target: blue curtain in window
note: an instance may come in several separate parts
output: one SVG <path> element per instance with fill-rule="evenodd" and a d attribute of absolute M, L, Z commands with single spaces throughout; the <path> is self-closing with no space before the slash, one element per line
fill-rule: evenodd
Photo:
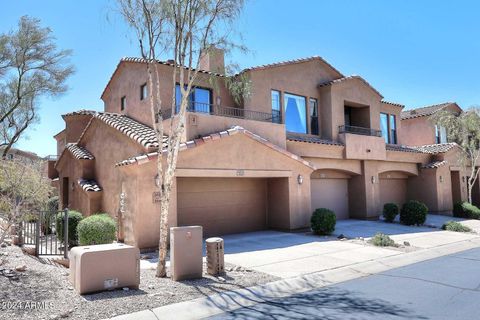
<path fill-rule="evenodd" d="M 306 101 L 305 97 L 298 96 L 290 94 L 285 94 L 285 118 L 286 130 L 290 132 L 303 133 L 307 133 L 306 108 Z"/>

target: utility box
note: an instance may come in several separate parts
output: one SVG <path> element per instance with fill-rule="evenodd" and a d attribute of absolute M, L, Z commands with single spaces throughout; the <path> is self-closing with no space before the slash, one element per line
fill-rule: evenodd
<path fill-rule="evenodd" d="M 201 226 L 188 226 L 184 227 L 174 227 L 170 228 L 170 262 L 171 276 L 174 281 L 201 278 L 203 269 L 203 252 L 202 247 L 203 231 Z"/>
<path fill-rule="evenodd" d="M 76 291 L 80 294 L 90 293 L 126 287 L 134 289 L 138 289 L 140 282 L 140 253 L 138 248 L 120 243 L 110 244 L 84 246 L 73 247 L 70 252 L 70 280 Z"/>
<path fill-rule="evenodd" d="M 217 275 L 225 272 L 224 259 L 224 242 L 222 238 L 215 237 L 213 238 L 208 238 L 206 241 L 206 250 L 207 270 L 208 274 L 213 275 Z"/>

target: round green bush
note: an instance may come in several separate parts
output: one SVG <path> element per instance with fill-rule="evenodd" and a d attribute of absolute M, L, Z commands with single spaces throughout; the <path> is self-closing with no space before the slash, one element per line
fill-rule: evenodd
<path fill-rule="evenodd" d="M 393 203 L 385 203 L 383 209 L 383 216 L 386 222 L 393 222 L 398 214 L 399 213 L 399 209 L 397 205 Z"/>
<path fill-rule="evenodd" d="M 116 237 L 116 225 L 114 220 L 107 214 L 95 214 L 86 218 L 80 222 L 77 228 L 78 236 L 80 245 L 84 245 L 107 244 L 112 243 Z"/>
<path fill-rule="evenodd" d="M 68 210 L 68 238 L 69 246 L 74 246 L 78 245 L 77 227 L 80 221 L 84 218 L 81 213 L 73 210 Z M 64 219 L 64 212 L 56 214 L 56 224 L 57 236 L 60 241 L 64 241 L 64 227 L 63 223 Z"/>
<path fill-rule="evenodd" d="M 314 233 L 318 235 L 329 235 L 335 230 L 336 220 L 336 216 L 334 212 L 328 209 L 324 208 L 319 208 L 314 211 L 311 218 L 311 228 Z"/>
<path fill-rule="evenodd" d="M 467 202 L 464 202 L 460 203 L 456 203 L 454 206 L 453 215 L 456 217 L 472 219 L 480 219 L 480 209 L 474 205 Z"/>
<path fill-rule="evenodd" d="M 393 247 L 397 246 L 393 239 L 391 239 L 388 235 L 381 233 L 377 233 L 370 241 L 373 245 L 378 246 L 385 247 L 389 246 L 393 246 Z"/>
<path fill-rule="evenodd" d="M 411 200 L 404 204 L 400 213 L 400 220 L 402 224 L 409 225 L 421 225 L 425 222 L 428 211 L 428 209 L 426 205 L 418 201 Z"/>

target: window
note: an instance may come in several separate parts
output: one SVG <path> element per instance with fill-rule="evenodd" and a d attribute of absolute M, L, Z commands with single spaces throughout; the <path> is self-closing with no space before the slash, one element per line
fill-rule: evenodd
<path fill-rule="evenodd" d="M 275 123 L 281 123 L 281 103 L 280 92 L 275 90 L 271 90 L 272 110 L 272 122 Z"/>
<path fill-rule="evenodd" d="M 446 128 L 442 126 L 435 125 L 435 141 L 437 144 L 442 143 L 447 143 L 447 137 Z"/>
<path fill-rule="evenodd" d="M 381 131 L 386 143 L 389 144 L 396 144 L 397 142 L 396 122 L 396 118 L 395 115 L 391 115 L 384 113 L 380 113 L 380 125 Z"/>
<path fill-rule="evenodd" d="M 302 133 L 307 133 L 306 108 L 306 98 L 301 96 L 285 93 L 284 95 L 285 117 L 286 130 L 291 132 Z"/>
<path fill-rule="evenodd" d="M 145 100 L 147 98 L 148 94 L 147 88 L 147 84 L 146 83 L 140 86 L 140 100 Z"/>
<path fill-rule="evenodd" d="M 121 111 L 125 110 L 126 106 L 126 96 L 122 96 L 124 97 L 121 97 Z"/>
<path fill-rule="evenodd" d="M 310 134 L 314 135 L 318 135 L 319 134 L 318 121 L 318 103 L 317 99 L 311 98 L 309 99 L 310 119 Z"/>
<path fill-rule="evenodd" d="M 188 111 L 207 113 L 211 113 L 211 99 L 212 93 L 210 89 L 198 87 L 193 87 L 188 99 L 189 100 L 187 108 Z M 178 83 L 175 89 L 176 112 L 178 113 L 179 111 L 182 96 L 181 95 L 180 85 Z"/>

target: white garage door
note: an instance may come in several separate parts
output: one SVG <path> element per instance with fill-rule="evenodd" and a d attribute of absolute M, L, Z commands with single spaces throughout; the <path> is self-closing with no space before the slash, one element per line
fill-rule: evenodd
<path fill-rule="evenodd" d="M 312 210 L 319 208 L 326 208 L 334 211 L 338 219 L 349 219 L 348 194 L 348 179 L 330 179 L 327 178 L 323 179 L 311 179 L 311 192 Z"/>

